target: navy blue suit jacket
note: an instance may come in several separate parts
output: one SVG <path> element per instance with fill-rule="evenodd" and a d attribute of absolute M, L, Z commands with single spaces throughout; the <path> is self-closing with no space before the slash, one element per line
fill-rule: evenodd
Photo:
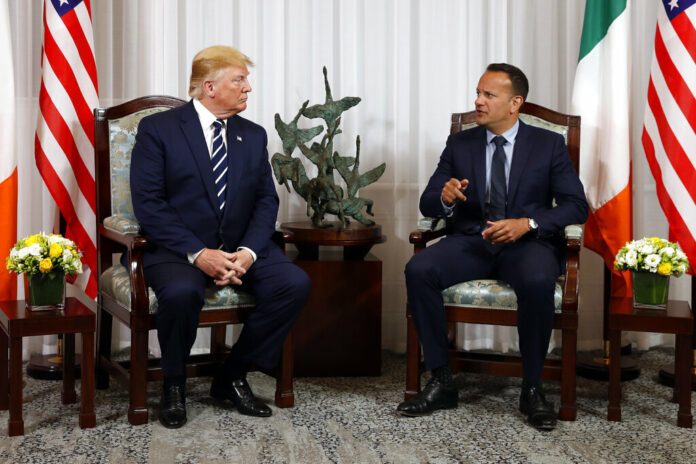
<path fill-rule="evenodd" d="M 512 158 L 508 184 L 508 202 L 506 208 L 506 218 L 530 217 L 539 225 L 538 238 L 553 240 L 560 238 L 566 225 L 584 223 L 588 214 L 588 206 L 583 187 L 569 157 L 563 136 L 551 131 L 528 125 L 520 121 Z M 420 210 L 424 216 L 440 217 L 445 215 L 440 198 L 443 186 L 450 178 L 469 179 L 469 184 L 464 193 L 467 197 L 466 201 L 457 203 L 451 221 L 452 232 L 469 235 L 480 234 L 485 225 L 486 159 L 486 129 L 481 125 L 449 136 L 437 167 L 420 199 Z M 552 207 L 554 197 L 558 206 Z"/>
<path fill-rule="evenodd" d="M 198 115 L 191 101 L 182 106 L 143 118 L 139 125 L 131 162 L 130 178 L 133 208 L 143 234 L 151 242 L 143 257 L 144 266 L 169 262 L 188 263 L 187 254 L 206 248 L 234 251 L 240 246 L 249 247 L 260 257 L 266 256 L 270 247 L 274 246 L 270 240 L 275 227 L 278 209 L 278 200 L 268 160 L 266 132 L 262 127 L 237 115 L 227 119 L 227 141 L 228 163 L 226 203 L 223 214 L 218 208 L 210 157 Z"/>

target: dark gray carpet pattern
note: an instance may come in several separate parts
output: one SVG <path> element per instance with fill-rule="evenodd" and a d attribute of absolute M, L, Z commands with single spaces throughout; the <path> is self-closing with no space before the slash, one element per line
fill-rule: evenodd
<path fill-rule="evenodd" d="M 164 429 L 155 419 L 160 383 L 150 385 L 150 423 L 135 428 L 127 423 L 127 394 L 116 386 L 96 394 L 97 428 L 82 430 L 78 424 L 79 405 L 61 405 L 59 383 L 25 378 L 24 399 L 25 436 L 7 438 L 7 411 L 0 412 L 0 463 L 13 463 L 405 463 L 696 463 L 696 432 L 676 427 L 677 404 L 671 403 L 672 390 L 656 382 L 658 368 L 672 361 L 673 350 L 661 348 L 638 354 L 642 375 L 636 380 L 624 383 L 623 422 L 617 423 L 606 421 L 607 383 L 578 378 L 578 421 L 560 422 L 555 431 L 541 433 L 526 425 L 517 409 L 520 380 L 473 375 L 461 376 L 460 407 L 423 418 L 404 418 L 395 414 L 396 404 L 401 400 L 405 373 L 405 356 L 384 352 L 381 378 L 304 378 L 295 380 L 296 407 L 283 410 L 273 407 L 274 415 L 268 419 L 242 416 L 233 409 L 218 404 L 208 397 L 209 379 L 188 380 L 188 423 L 179 430 Z M 248 378 L 256 393 L 270 403 L 274 393 L 274 380 L 256 372 Z M 547 383 L 548 396 L 558 405 L 560 388 L 557 383 Z"/>

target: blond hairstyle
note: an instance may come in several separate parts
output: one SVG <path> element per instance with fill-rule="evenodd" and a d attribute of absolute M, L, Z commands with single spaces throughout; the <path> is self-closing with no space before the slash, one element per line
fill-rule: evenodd
<path fill-rule="evenodd" d="M 199 98 L 202 94 L 201 86 L 203 82 L 215 80 L 220 76 L 221 72 L 230 67 L 240 67 L 253 66 L 253 62 L 245 55 L 239 51 L 231 47 L 218 45 L 206 48 L 197 53 L 193 60 L 189 89 L 189 96 L 193 98 Z"/>

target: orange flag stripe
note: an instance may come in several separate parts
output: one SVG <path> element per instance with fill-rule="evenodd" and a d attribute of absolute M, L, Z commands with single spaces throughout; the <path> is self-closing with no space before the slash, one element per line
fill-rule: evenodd
<path fill-rule="evenodd" d="M 0 218 L 2 218 L 3 225 L 0 229 L 0 257 L 2 258 L 0 268 L 0 299 L 13 300 L 17 298 L 17 280 L 15 275 L 7 271 L 5 263 L 10 250 L 17 241 L 17 170 L 16 166 L 11 175 L 0 183 Z"/>
<path fill-rule="evenodd" d="M 613 270 L 614 259 L 619 249 L 624 246 L 626 242 L 632 240 L 632 202 L 630 183 L 613 198 L 597 210 L 591 213 L 585 225 L 584 240 L 584 246 L 596 252 L 604 259 L 606 266 L 616 274 L 612 279 L 612 295 L 617 296 L 631 297 L 632 293 L 632 283 L 629 271 L 620 273 Z"/>

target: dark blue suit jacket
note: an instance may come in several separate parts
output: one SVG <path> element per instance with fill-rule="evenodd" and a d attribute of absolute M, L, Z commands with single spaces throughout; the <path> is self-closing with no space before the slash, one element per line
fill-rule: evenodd
<path fill-rule="evenodd" d="M 227 119 L 227 138 L 228 164 L 226 205 L 222 214 L 218 209 L 210 157 L 198 115 L 191 101 L 184 105 L 143 118 L 139 125 L 131 161 L 130 180 L 134 212 L 150 245 L 143 258 L 145 266 L 169 262 L 188 262 L 187 253 L 207 248 L 234 251 L 240 246 L 249 247 L 260 257 L 265 257 L 272 244 L 270 238 L 274 230 L 278 209 L 278 200 L 268 160 L 266 132 L 262 127 L 237 115 Z"/>
<path fill-rule="evenodd" d="M 588 214 L 588 206 L 583 187 L 569 157 L 563 137 L 553 132 L 525 124 L 520 120 L 512 158 L 508 184 L 508 200 L 506 211 L 506 218 L 531 217 L 539 224 L 539 238 L 559 239 L 566 225 L 584 223 Z M 437 167 L 420 199 L 420 210 L 424 216 L 440 217 L 445 215 L 440 198 L 443 186 L 450 178 L 469 179 L 469 185 L 464 193 L 468 199 L 456 205 L 451 222 L 452 232 L 469 235 L 480 234 L 485 225 L 486 163 L 486 129 L 482 125 L 450 135 Z M 558 206 L 552 207 L 554 197 Z"/>

